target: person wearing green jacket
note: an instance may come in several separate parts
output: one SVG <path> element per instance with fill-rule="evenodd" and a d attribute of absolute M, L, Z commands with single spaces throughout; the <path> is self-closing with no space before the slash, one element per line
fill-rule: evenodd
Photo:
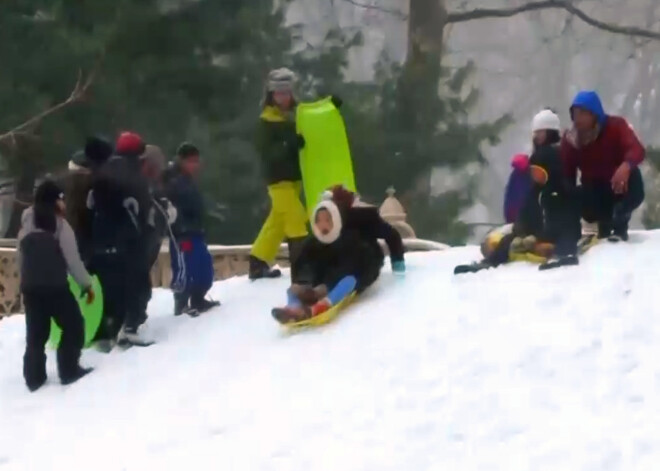
<path fill-rule="evenodd" d="M 299 152 L 304 146 L 304 140 L 296 131 L 295 115 L 296 103 L 293 93 L 293 87 L 296 77 L 290 69 L 282 68 L 270 72 L 267 80 L 264 107 L 260 118 L 257 135 L 257 149 L 261 157 L 263 170 L 268 186 L 268 192 L 271 202 L 271 210 L 259 234 L 252 247 L 249 264 L 249 279 L 254 280 L 264 278 L 275 278 L 281 276 L 280 270 L 271 268 L 281 244 L 286 238 L 289 248 L 289 260 L 293 263 L 307 235 L 307 214 L 301 199 L 302 179 L 299 161 Z"/>

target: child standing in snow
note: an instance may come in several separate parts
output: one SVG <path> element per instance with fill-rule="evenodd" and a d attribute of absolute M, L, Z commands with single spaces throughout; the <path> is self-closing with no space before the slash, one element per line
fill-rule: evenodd
<path fill-rule="evenodd" d="M 45 346 L 50 334 L 51 317 L 63 331 L 57 354 L 58 371 L 62 384 L 73 383 L 90 372 L 91 368 L 81 368 L 79 361 L 84 341 L 84 322 L 77 303 L 68 286 L 67 273 L 71 274 L 83 289 L 81 295 L 86 296 L 88 305 L 92 303 L 95 295 L 91 285 L 91 279 L 81 260 L 73 230 L 64 217 L 65 209 L 62 190 L 53 181 L 45 181 L 36 189 L 34 206 L 25 210 L 22 217 L 22 226 L 18 236 L 18 247 L 21 287 L 25 308 L 26 332 L 26 346 L 23 369 L 24 378 L 29 391 L 37 391 L 47 380 Z"/>
<path fill-rule="evenodd" d="M 360 293 L 370 286 L 378 277 L 383 261 L 383 253 L 379 246 L 377 251 L 360 236 L 359 232 L 343 225 L 344 215 L 332 200 L 324 200 L 314 209 L 312 229 L 314 235 L 308 238 L 303 245 L 299 256 L 292 267 L 292 285 L 288 292 L 288 302 L 286 307 L 273 309 L 272 315 L 282 323 L 304 320 L 323 313 L 344 299 L 354 291 Z"/>
<path fill-rule="evenodd" d="M 513 169 L 511 173 L 505 190 L 504 209 L 505 223 L 510 224 L 515 222 L 521 207 L 524 203 L 527 196 L 532 187 L 532 181 L 529 170 L 529 157 L 525 154 L 517 154 L 512 159 L 511 164 Z"/>
<path fill-rule="evenodd" d="M 177 152 L 177 162 L 170 172 L 167 188 L 167 196 L 177 210 L 177 216 L 172 228 L 179 248 L 170 243 L 170 250 L 173 273 L 173 289 L 176 281 L 180 280 L 184 288 L 175 294 L 175 315 L 186 313 L 193 317 L 220 305 L 219 302 L 206 299 L 206 294 L 212 286 L 214 278 L 213 262 L 206 243 L 204 227 L 204 201 L 200 190 L 195 180 L 201 168 L 200 150 L 191 143 L 182 143 Z"/>

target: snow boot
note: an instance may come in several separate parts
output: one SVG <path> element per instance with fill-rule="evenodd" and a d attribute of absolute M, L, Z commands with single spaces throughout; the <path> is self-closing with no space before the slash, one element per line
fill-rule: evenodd
<path fill-rule="evenodd" d="M 191 301 L 190 309 L 193 311 L 196 311 L 197 315 L 204 313 L 216 307 L 220 306 L 220 302 L 211 300 L 207 300 L 203 295 L 193 295 Z"/>
<path fill-rule="evenodd" d="M 609 222 L 599 222 L 598 225 L 598 239 L 608 239 L 612 234 L 612 224 Z"/>
<path fill-rule="evenodd" d="M 568 266 L 575 266 L 579 265 L 579 260 L 577 256 L 573 255 L 567 255 L 569 256 L 554 257 L 539 266 L 539 270 L 542 271 Z"/>
<path fill-rule="evenodd" d="M 269 265 L 265 262 L 251 255 L 250 254 L 249 261 L 249 280 L 254 281 L 259 279 L 272 278 L 279 278 L 282 274 L 280 270 L 275 268 L 271 269 Z"/>
<path fill-rule="evenodd" d="M 272 309 L 271 313 L 274 318 L 279 322 L 283 324 L 292 323 L 308 319 L 312 317 L 312 312 L 309 307 L 297 306 L 287 306 L 285 307 Z"/>
<path fill-rule="evenodd" d="M 136 328 L 128 327 L 124 326 L 118 336 L 117 345 L 124 347 L 136 346 L 143 347 L 147 347 L 152 345 L 156 342 L 149 340 L 145 339 L 139 335 Z"/>
<path fill-rule="evenodd" d="M 290 289 L 292 293 L 298 298 L 303 305 L 311 306 L 315 304 L 320 300 L 326 297 L 328 292 L 326 285 L 320 285 L 314 288 L 308 285 L 293 284 Z"/>
<path fill-rule="evenodd" d="M 74 383 L 85 376 L 93 371 L 93 368 L 85 368 L 79 365 L 78 365 L 76 369 L 70 374 L 64 375 L 65 376 L 60 376 L 60 380 L 62 385 L 69 385 Z"/>
<path fill-rule="evenodd" d="M 43 349 L 34 349 L 27 347 L 24 357 L 23 366 L 23 374 L 27 388 L 32 392 L 36 391 L 44 385 L 47 381 L 46 364 L 46 356 Z"/>
<path fill-rule="evenodd" d="M 623 223 L 623 222 L 614 225 L 613 231 L 612 235 L 607 238 L 611 242 L 622 242 L 620 241 L 626 242 L 629 240 L 628 227 L 628 222 Z"/>
<path fill-rule="evenodd" d="M 476 262 L 471 264 L 461 265 L 456 266 L 454 270 L 454 274 L 456 275 L 472 273 L 476 273 L 482 270 L 493 268 L 493 265 L 485 261 L 480 262 Z"/>
<path fill-rule="evenodd" d="M 199 312 L 195 309 L 189 306 L 188 303 L 189 297 L 185 294 L 179 293 L 174 294 L 175 300 L 175 305 L 174 316 L 180 316 L 186 314 L 191 317 L 199 317 Z"/>

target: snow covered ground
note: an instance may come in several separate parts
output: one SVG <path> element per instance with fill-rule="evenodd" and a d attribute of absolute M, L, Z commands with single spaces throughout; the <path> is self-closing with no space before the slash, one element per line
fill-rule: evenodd
<path fill-rule="evenodd" d="M 24 329 L 21 316 L 0 322 L 0 470 L 281 470 L 292 471 L 551 470 L 657 470 L 660 462 L 660 334 L 658 311 L 660 233 L 636 233 L 629 245 L 598 246 L 583 258 L 581 267 L 540 273 L 531 265 L 515 265 L 460 278 L 452 276 L 453 265 L 478 258 L 476 247 L 408 256 L 409 273 L 402 280 L 385 271 L 376 287 L 330 326 L 287 336 L 270 317 L 269 307 L 282 301 L 287 279 L 250 283 L 243 277 L 216 284 L 213 294 L 224 306 L 198 319 L 172 317 L 172 298 L 164 291 L 157 292 L 150 308 L 149 333 L 160 342 L 154 347 L 106 355 L 85 351 L 83 361 L 97 370 L 78 384 L 64 388 L 58 384 L 52 354 L 49 358 L 49 385 L 32 395 L 23 386 L 21 369 Z"/>

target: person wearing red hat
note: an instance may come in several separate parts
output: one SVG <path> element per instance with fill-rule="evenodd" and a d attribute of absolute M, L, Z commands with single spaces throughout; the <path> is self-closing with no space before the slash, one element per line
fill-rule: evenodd
<path fill-rule="evenodd" d="M 94 179 L 88 202 L 93 214 L 92 219 L 93 250 L 92 267 L 99 277 L 104 290 L 104 318 L 96 339 L 135 345 L 149 345 L 152 343 L 138 337 L 138 329 L 144 317 L 142 310 L 144 296 L 150 296 L 151 291 L 147 251 L 148 219 L 151 203 L 148 182 L 141 172 L 140 156 L 145 152 L 145 143 L 137 133 L 123 131 L 115 143 L 115 153 L 102 167 Z"/>

